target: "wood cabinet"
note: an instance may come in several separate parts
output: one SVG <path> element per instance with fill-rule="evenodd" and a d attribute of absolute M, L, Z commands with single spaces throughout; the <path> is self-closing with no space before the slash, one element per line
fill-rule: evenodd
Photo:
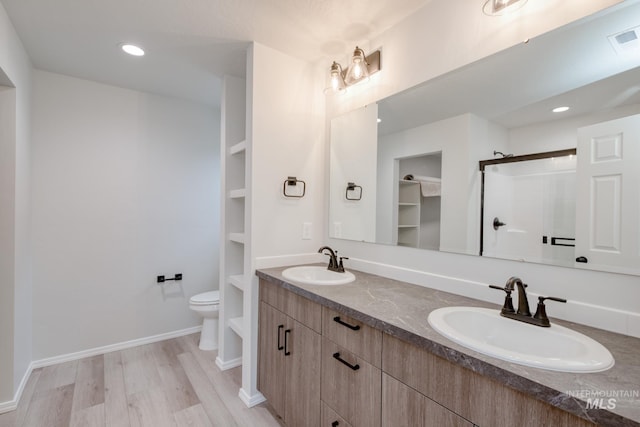
<path fill-rule="evenodd" d="M 576 416 L 530 397 L 518 391 L 509 388 L 489 378 L 450 362 L 416 346 L 386 334 L 383 337 L 383 351 L 382 364 L 384 372 L 425 396 L 430 400 L 479 426 L 503 426 L 516 425 L 522 427 L 554 426 L 579 427 L 593 426 L 594 425 Z"/>
<path fill-rule="evenodd" d="M 319 333 L 262 300 L 260 304 L 259 323 L 259 360 L 258 387 L 274 410 L 288 426 L 317 427 L 320 422 L 320 364 L 321 338 Z M 289 293 L 277 301 L 285 303 L 280 306 L 285 308 L 298 307 L 289 297 L 295 299 L 296 295 Z M 310 312 L 306 312 L 302 317 L 306 318 Z M 318 314 L 317 321 L 318 326 L 320 319 Z"/>
<path fill-rule="evenodd" d="M 322 380 L 321 395 L 322 401 L 332 408 L 345 420 L 354 427 L 373 427 L 380 426 L 381 383 L 381 370 L 361 358 L 339 346 L 323 336 L 322 347 Z"/>
<path fill-rule="evenodd" d="M 260 287 L 259 364 L 258 387 L 274 410 L 289 427 L 432 427 L 448 426 L 457 427 L 517 425 L 521 427 L 547 426 L 585 427 L 594 425 L 580 418 L 449 361 L 421 348 L 367 325 L 362 322 L 263 280 Z"/>
<path fill-rule="evenodd" d="M 332 409 L 324 402 L 322 404 L 321 427 L 353 427 L 341 417 Z"/>
<path fill-rule="evenodd" d="M 454 427 L 473 427 L 473 423 L 463 418 L 389 375 L 383 373 L 382 380 L 382 427 L 439 427 L 443 426 Z"/>
<path fill-rule="evenodd" d="M 347 423 L 354 427 L 373 427 L 380 426 L 381 383 L 381 374 L 382 332 L 352 318 L 323 306 L 322 321 L 323 340 L 322 345 L 322 401 Z"/>

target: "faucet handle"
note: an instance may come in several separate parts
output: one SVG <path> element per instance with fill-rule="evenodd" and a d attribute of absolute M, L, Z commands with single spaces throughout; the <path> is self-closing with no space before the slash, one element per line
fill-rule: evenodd
<path fill-rule="evenodd" d="M 339 257 L 339 262 L 338 269 L 340 272 L 344 272 L 345 271 L 344 269 L 343 260 L 347 260 L 350 258 L 346 257 Z"/>
<path fill-rule="evenodd" d="M 541 326 L 550 327 L 550 322 L 547 316 L 546 311 L 546 307 L 544 303 L 545 300 L 548 300 L 565 303 L 568 301 L 565 299 L 554 297 L 538 297 L 538 303 L 536 312 L 533 318 L 538 320 Z"/>
<path fill-rule="evenodd" d="M 489 285 L 490 288 L 504 291 L 506 294 L 505 300 L 501 312 L 504 313 L 515 313 L 515 309 L 514 309 L 512 300 L 511 293 L 514 289 L 507 287 L 502 287 L 494 285 Z"/>

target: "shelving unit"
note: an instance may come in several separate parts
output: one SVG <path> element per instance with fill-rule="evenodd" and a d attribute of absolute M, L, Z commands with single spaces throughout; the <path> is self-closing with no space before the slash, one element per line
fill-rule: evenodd
<path fill-rule="evenodd" d="M 398 197 L 397 235 L 398 237 L 397 245 L 401 246 L 418 247 L 420 239 L 420 196 L 420 183 L 416 181 L 399 180 Z"/>
<path fill-rule="evenodd" d="M 226 76 L 223 82 L 223 90 L 221 108 L 221 236 L 225 236 L 221 244 L 220 265 L 220 283 L 219 346 L 216 363 L 222 370 L 242 365 L 244 319 L 243 312 L 246 283 L 247 256 L 250 238 L 247 233 L 247 197 L 250 193 L 247 166 L 249 160 L 246 137 L 246 83 L 244 79 Z"/>

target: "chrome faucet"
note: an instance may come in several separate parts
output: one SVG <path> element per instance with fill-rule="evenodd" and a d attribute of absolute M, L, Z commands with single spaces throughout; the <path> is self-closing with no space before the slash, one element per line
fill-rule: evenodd
<path fill-rule="evenodd" d="M 490 288 L 502 290 L 506 292 L 505 302 L 501 310 L 501 316 L 531 324 L 543 327 L 550 327 L 550 322 L 546 313 L 546 308 L 544 304 L 544 300 L 549 300 L 566 303 L 566 299 L 551 297 L 538 297 L 538 305 L 535 315 L 532 316 L 529 307 L 526 291 L 527 285 L 522 282 L 518 277 L 510 277 L 504 288 L 499 286 L 489 285 Z M 514 310 L 511 294 L 517 288 L 518 292 L 518 311 Z"/>
<path fill-rule="evenodd" d="M 349 259 L 346 257 L 338 257 L 338 250 L 334 251 L 333 249 L 328 246 L 322 246 L 318 251 L 318 253 L 324 253 L 325 249 L 330 252 L 326 254 L 330 257 L 329 262 L 327 269 L 332 271 L 339 272 L 345 272 L 343 263 L 343 259 Z"/>

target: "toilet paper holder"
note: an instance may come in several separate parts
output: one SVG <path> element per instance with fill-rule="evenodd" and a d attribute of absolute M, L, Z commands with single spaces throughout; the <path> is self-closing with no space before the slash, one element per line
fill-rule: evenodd
<path fill-rule="evenodd" d="M 173 278 L 166 278 L 164 277 L 166 276 L 162 275 L 157 276 L 157 283 L 163 283 L 167 281 L 181 281 L 183 277 L 183 275 L 181 274 L 175 274 Z"/>

